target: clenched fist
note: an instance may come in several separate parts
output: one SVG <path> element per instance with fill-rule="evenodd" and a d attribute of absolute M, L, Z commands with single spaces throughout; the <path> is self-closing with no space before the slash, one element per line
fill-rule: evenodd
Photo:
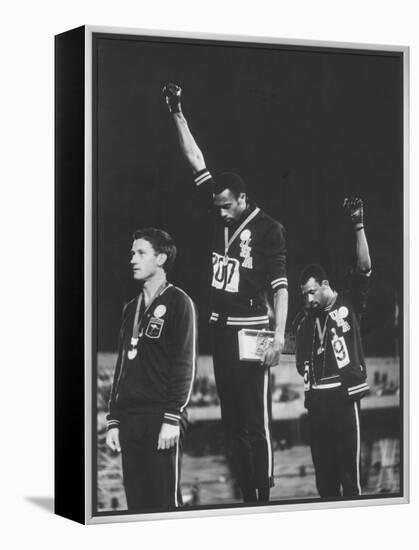
<path fill-rule="evenodd" d="M 358 224 L 363 225 L 363 203 L 362 199 L 358 198 L 345 198 L 344 201 L 343 206 L 345 210 L 349 215 L 353 224 L 358 226 Z"/>
<path fill-rule="evenodd" d="M 162 93 L 164 97 L 170 113 L 175 114 L 181 112 L 181 97 L 182 91 L 181 87 L 173 83 L 167 83 L 163 88 Z"/>

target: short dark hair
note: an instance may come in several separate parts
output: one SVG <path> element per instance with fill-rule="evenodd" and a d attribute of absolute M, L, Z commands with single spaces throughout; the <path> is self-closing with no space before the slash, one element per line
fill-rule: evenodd
<path fill-rule="evenodd" d="M 237 200 L 240 194 L 246 193 L 246 187 L 245 183 L 242 178 L 238 175 L 232 172 L 223 172 L 215 177 L 214 194 L 219 194 L 228 188 Z"/>
<path fill-rule="evenodd" d="M 171 236 L 166 232 L 160 229 L 152 228 L 141 228 L 143 229 L 136 230 L 133 235 L 133 241 L 140 239 L 143 239 L 149 242 L 157 255 L 161 253 L 166 254 L 167 258 L 162 267 L 167 274 L 172 268 L 176 258 L 177 250 L 174 242 Z"/>
<path fill-rule="evenodd" d="M 310 264 L 305 266 L 301 272 L 299 280 L 300 287 L 306 284 L 308 280 L 312 277 L 320 284 L 325 280 L 329 280 L 326 272 L 322 266 L 318 264 Z"/>

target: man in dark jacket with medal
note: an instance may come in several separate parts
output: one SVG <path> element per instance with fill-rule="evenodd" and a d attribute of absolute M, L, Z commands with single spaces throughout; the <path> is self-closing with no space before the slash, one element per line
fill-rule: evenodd
<path fill-rule="evenodd" d="M 301 272 L 300 287 L 305 300 L 305 312 L 297 328 L 296 347 L 297 369 L 304 378 L 305 400 L 309 418 L 311 451 L 315 469 L 317 490 L 322 498 L 361 496 L 360 473 L 360 399 L 369 391 L 366 379 L 366 368 L 360 333 L 360 318 L 365 309 L 371 271 L 371 263 L 363 220 L 363 204 L 361 199 L 345 199 L 344 208 L 351 218 L 356 240 L 356 267 L 350 272 L 348 289 L 339 293 L 332 289 L 323 268 L 316 264 L 309 265 Z"/>
<path fill-rule="evenodd" d="M 192 171 L 198 200 L 205 199 L 205 204 L 212 202 L 213 207 L 209 221 L 213 228 L 212 251 L 211 303 L 210 321 L 212 328 L 214 370 L 217 390 L 220 397 L 222 421 L 233 471 L 245 502 L 268 502 L 273 481 L 273 457 L 270 432 L 271 410 L 270 367 L 277 365 L 283 348 L 288 302 L 285 231 L 282 225 L 264 212 L 248 199 L 244 182 L 239 175 L 226 171 L 214 178 L 206 166 L 204 157 L 191 132 L 181 107 L 182 88 L 174 84 L 168 84 L 162 90 L 177 132 L 180 148 Z M 238 335 L 242 329 L 266 330 L 270 326 L 265 297 L 266 291 L 273 295 L 274 333 L 273 342 L 259 360 L 241 361 L 239 350 Z"/>
<path fill-rule="evenodd" d="M 167 274 L 175 260 L 176 248 L 172 239 L 165 231 L 150 228 L 139 230 L 134 234 L 131 255 L 133 278 L 141 284 L 141 293 L 124 307 L 119 338 L 118 356 L 110 398 L 106 442 L 111 451 L 122 452 L 123 476 L 128 508 L 132 512 L 150 509 L 181 506 L 182 502 L 180 487 L 180 470 L 183 440 L 186 424 L 186 407 L 190 399 L 196 368 L 196 356 L 197 328 L 194 304 L 187 294 L 167 281 Z"/>

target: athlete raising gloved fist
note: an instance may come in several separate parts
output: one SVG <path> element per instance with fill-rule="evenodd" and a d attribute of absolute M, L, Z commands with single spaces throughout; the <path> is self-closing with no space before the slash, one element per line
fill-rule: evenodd
<path fill-rule="evenodd" d="M 174 114 L 181 113 L 181 97 L 182 91 L 181 87 L 177 85 L 172 83 L 168 83 L 168 84 L 164 86 L 162 92 L 165 98 L 170 113 Z"/>
<path fill-rule="evenodd" d="M 168 83 L 163 89 L 163 95 L 177 132 L 179 146 L 193 173 L 198 203 L 205 204 L 203 216 L 208 214 L 207 204 L 213 202 L 213 211 L 207 222 L 213 226 L 211 294 L 211 317 L 214 369 L 217 390 L 220 398 L 222 421 L 233 474 L 245 502 L 268 502 L 273 481 L 273 457 L 271 439 L 271 405 L 270 368 L 278 365 L 283 347 L 288 303 L 285 230 L 282 225 L 263 211 L 249 199 L 244 181 L 238 174 L 230 172 L 221 173 L 214 177 L 208 169 L 202 152 L 194 138 L 181 108 L 181 87 Z M 268 292 L 272 297 L 274 318 L 271 325 L 275 332 L 273 345 L 265 353 L 261 360 L 245 361 L 240 357 L 239 334 L 242 329 L 262 330 L 270 328 L 265 296 Z M 200 103 L 205 105 L 205 97 L 199 96 Z"/>
<path fill-rule="evenodd" d="M 304 379 L 305 405 L 307 409 L 311 451 L 315 472 L 316 484 L 320 497 L 327 498 L 351 497 L 361 495 L 360 466 L 361 462 L 360 401 L 369 391 L 367 380 L 366 364 L 361 339 L 360 323 L 366 308 L 371 276 L 371 260 L 363 223 L 363 201 L 358 198 L 344 199 L 343 207 L 350 217 L 353 225 L 356 254 L 356 263 L 349 271 L 346 281 L 346 287 L 337 292 L 331 284 L 324 268 L 318 264 L 309 264 L 303 270 L 300 277 L 300 286 L 304 302 L 304 310 L 296 332 L 296 364 L 298 372 Z"/>
<path fill-rule="evenodd" d="M 363 222 L 363 203 L 362 199 L 358 198 L 345 198 L 344 201 L 343 206 L 346 211 L 350 216 L 352 222 L 356 230 L 357 229 L 361 229 L 364 227 Z"/>

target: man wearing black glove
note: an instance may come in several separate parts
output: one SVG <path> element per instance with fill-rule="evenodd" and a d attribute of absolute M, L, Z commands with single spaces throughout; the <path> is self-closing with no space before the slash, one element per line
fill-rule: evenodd
<path fill-rule="evenodd" d="M 311 452 L 315 469 L 317 489 L 321 497 L 361 496 L 360 473 L 360 400 L 368 391 L 366 380 L 366 369 L 360 334 L 360 317 L 365 309 L 371 271 L 371 263 L 363 220 L 363 203 L 361 199 L 345 199 L 343 206 L 351 220 L 356 240 L 356 266 L 351 271 L 347 290 L 338 293 L 331 288 L 324 270 L 320 265 L 312 264 L 305 267 L 300 275 L 300 287 L 305 300 L 305 312 L 297 328 L 296 343 L 296 359 L 298 372 L 304 377 L 305 403 L 309 416 Z"/>
<path fill-rule="evenodd" d="M 270 380 L 270 367 L 278 364 L 283 347 L 288 303 L 285 232 L 283 226 L 265 213 L 248 199 L 245 185 L 241 177 L 233 173 L 223 173 L 213 177 L 206 166 L 203 155 L 193 137 L 181 108 L 181 88 L 174 84 L 167 84 L 162 91 L 177 131 L 180 148 L 192 171 L 198 195 L 207 205 L 209 201 L 213 202 L 213 214 L 209 222 L 213 227 L 212 258 L 213 271 L 211 285 L 212 309 L 210 320 L 212 326 L 214 370 L 218 393 L 220 397 L 222 420 L 234 473 L 245 502 L 268 502 L 273 479 L 273 457 L 270 432 L 271 407 Z M 275 333 L 273 344 L 269 347 L 260 361 L 242 361 L 239 354 L 238 333 L 243 328 L 260 330 L 269 328 L 269 320 L 264 293 L 268 290 L 273 294 Z"/>

